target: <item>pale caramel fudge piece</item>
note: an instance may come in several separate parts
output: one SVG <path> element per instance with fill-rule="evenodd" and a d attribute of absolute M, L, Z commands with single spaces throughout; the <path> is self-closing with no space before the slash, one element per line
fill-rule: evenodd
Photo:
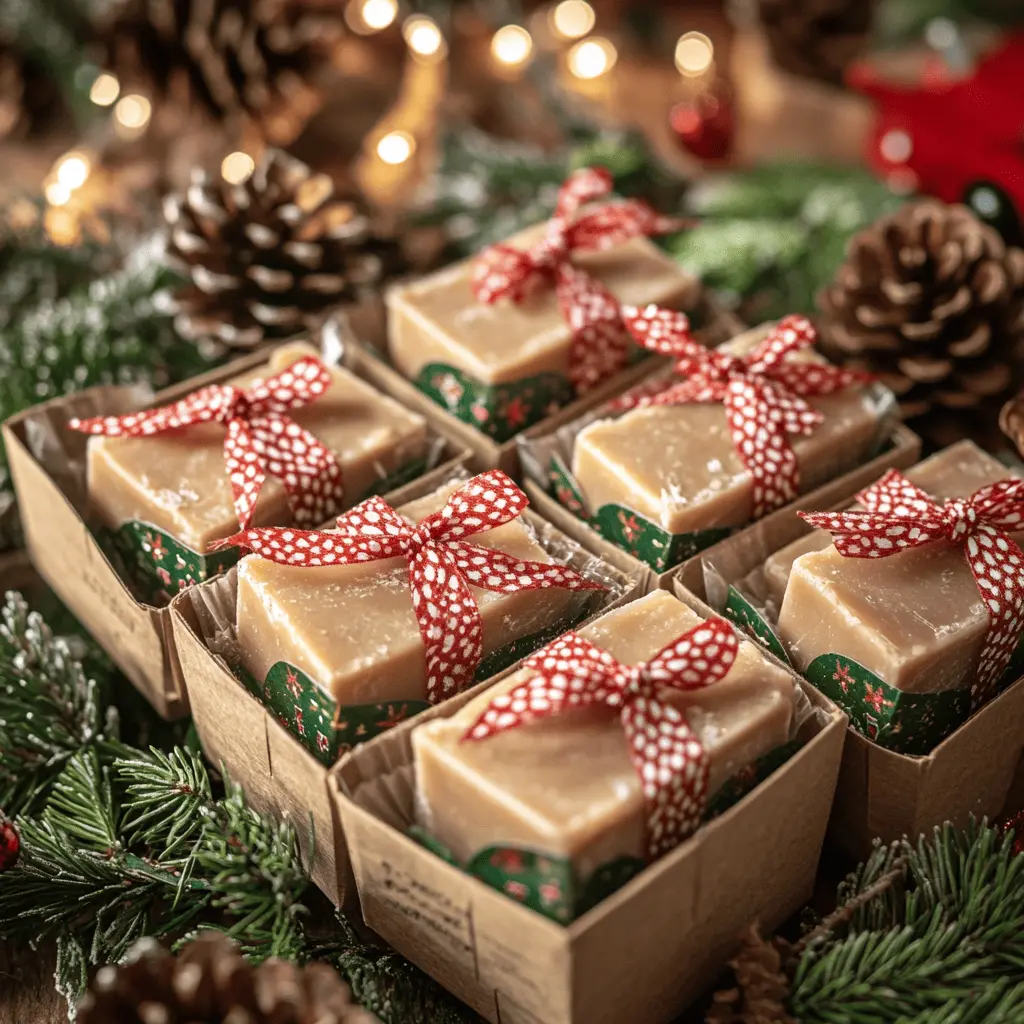
<path fill-rule="evenodd" d="M 412 732 L 417 784 L 418 822 L 464 862 L 485 847 L 509 844 L 569 857 L 584 876 L 618 856 L 644 856 L 644 814 L 639 777 L 632 765 L 620 717 L 608 708 L 576 709 L 476 741 L 461 740 L 494 697 L 530 679 L 528 670 L 520 670 L 476 697 L 452 716 L 427 722 Z M 710 795 L 738 770 L 789 739 L 795 698 L 793 676 L 765 658 L 756 645 L 742 639 L 737 660 L 721 682 L 687 693 L 664 690 L 665 698 L 681 708 L 711 756 Z M 702 620 L 698 615 L 666 591 L 660 591 L 608 613 L 579 632 L 627 665 L 645 661 Z"/>
<path fill-rule="evenodd" d="M 493 305 L 477 301 L 470 286 L 472 259 L 454 265 L 409 284 L 393 288 L 388 294 L 390 354 L 395 365 L 413 380 L 426 364 L 437 362 L 452 366 L 487 384 L 505 383 L 546 372 L 568 375 L 571 332 L 560 312 L 554 288 L 543 288 L 519 305 L 506 300 Z M 682 309 L 697 299 L 696 280 L 645 238 L 636 238 L 606 251 L 574 255 L 572 263 L 602 281 L 621 303 L 641 305 L 653 302 Z M 543 227 L 534 227 L 510 240 L 510 244 L 522 248 L 536 243 L 543 235 Z"/>
<path fill-rule="evenodd" d="M 822 550 L 800 555 L 793 564 L 779 617 L 778 631 L 796 666 L 802 671 L 820 654 L 834 653 L 853 659 L 897 689 L 915 693 L 938 692 L 966 685 L 975 672 L 990 621 L 961 546 L 934 543 L 879 559 L 843 558 L 832 544 Z M 992 457 L 965 443 L 933 457 L 926 472 L 907 473 L 915 482 L 939 497 L 967 496 L 982 485 L 1007 478 L 1008 470 Z"/>
<path fill-rule="evenodd" d="M 969 494 L 986 484 L 1005 478 L 1007 470 L 996 460 L 969 442 L 961 442 L 930 457 L 907 470 L 905 476 L 939 501 Z M 793 564 L 801 555 L 830 547 L 832 542 L 827 531 L 813 530 L 769 557 L 764 564 L 764 576 L 769 598 L 774 601 L 776 609 L 781 606 Z"/>
<path fill-rule="evenodd" d="M 147 437 L 90 437 L 88 445 L 88 481 L 91 506 L 101 520 L 113 529 L 132 519 L 163 529 L 196 551 L 205 552 L 211 543 L 239 530 L 223 452 L 225 429 L 222 425 L 205 424 Z M 324 394 L 311 404 L 288 414 L 334 452 L 341 466 L 347 506 L 360 502 L 378 480 L 424 455 L 427 443 L 426 422 L 343 368 L 329 367 L 333 382 Z M 286 525 L 291 521 L 284 484 L 268 473 L 255 510 L 254 525 Z M 310 345 L 291 344 L 274 351 L 269 362 L 229 382 L 242 387 L 279 373 L 303 356 L 318 355 Z"/>
<path fill-rule="evenodd" d="M 675 406 L 652 406 L 635 409 L 615 419 L 599 420 L 581 430 L 575 440 L 572 470 L 590 509 L 595 512 L 606 504 L 618 504 L 637 512 L 673 534 L 746 524 L 752 518 L 751 477 L 735 450 L 723 404 L 688 404 Z M 822 412 L 825 420 L 809 435 L 790 436 L 788 440 L 799 460 L 801 490 L 805 492 L 841 474 L 866 459 L 879 440 L 878 410 L 864 388 L 850 388 L 832 396 L 808 399 L 809 404 Z M 750 348 L 761 338 L 752 336 L 723 347 L 741 352 Z"/>
<path fill-rule="evenodd" d="M 238 566 L 237 631 L 240 654 L 248 671 L 260 681 L 277 661 L 286 661 L 304 672 L 342 706 L 394 700 L 426 699 L 425 655 L 410 592 L 407 561 L 398 558 L 357 565 L 315 568 L 287 566 L 249 555 Z M 501 594 L 473 587 L 483 624 L 484 657 L 515 640 L 556 625 L 586 598 L 560 589 Z M 469 542 L 498 549 L 523 559 L 549 563 L 553 561 L 520 520 L 473 536 Z M 416 522 L 440 509 L 459 485 L 449 485 L 398 510 Z"/>

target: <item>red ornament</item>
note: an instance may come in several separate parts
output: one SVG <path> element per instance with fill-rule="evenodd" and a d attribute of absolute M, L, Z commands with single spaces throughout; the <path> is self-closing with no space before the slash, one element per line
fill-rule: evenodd
<path fill-rule="evenodd" d="M 787 435 L 812 433 L 822 421 L 822 414 L 804 401 L 804 397 L 829 395 L 870 378 L 863 374 L 819 363 L 790 361 L 788 355 L 813 346 L 818 338 L 813 324 L 804 316 L 788 315 L 746 356 L 733 356 L 719 350 L 708 350 L 693 340 L 686 315 L 652 305 L 645 308 L 623 306 L 622 317 L 639 344 L 658 353 L 676 357 L 676 373 L 686 379 L 679 383 L 662 382 L 661 390 L 635 389 L 615 404 L 619 408 L 696 403 L 724 403 L 734 447 L 752 478 L 752 518 L 758 518 L 795 498 L 799 492 L 799 466 Z"/>
<path fill-rule="evenodd" d="M 471 683 L 482 656 L 482 621 L 470 586 L 503 593 L 555 588 L 573 590 L 604 589 L 563 565 L 517 559 L 499 550 L 467 543 L 468 537 L 513 521 L 528 507 L 529 499 L 504 472 L 492 470 L 476 476 L 451 496 L 441 511 L 429 516 L 416 526 L 378 497 L 370 498 L 337 519 L 338 532 L 269 528 L 250 529 L 220 543 L 224 546 L 242 546 L 278 564 L 318 567 L 403 558 L 408 562 L 412 601 L 426 653 L 428 701 L 438 703 Z"/>
<path fill-rule="evenodd" d="M 529 681 L 494 699 L 465 734 L 462 741 L 483 741 L 498 733 L 581 706 L 603 705 L 620 714 L 632 763 L 641 780 L 647 819 L 647 854 L 652 860 L 675 847 L 699 826 L 706 805 L 709 762 L 706 751 L 682 712 L 660 697 L 665 690 L 695 690 L 714 684 L 729 672 L 739 648 L 734 628 L 724 619 L 714 617 L 704 621 L 666 646 L 649 662 L 627 666 L 571 630 L 529 658 L 523 667 L 536 674 Z"/>
<path fill-rule="evenodd" d="M 732 151 L 735 132 L 735 115 L 730 91 L 717 79 L 710 89 L 701 92 L 691 99 L 679 103 L 672 108 L 669 117 L 670 126 L 681 147 L 701 160 L 712 161 L 726 159 Z"/>
<path fill-rule="evenodd" d="M 230 478 L 239 525 L 244 529 L 250 525 L 259 493 L 267 474 L 277 477 L 284 485 L 295 522 L 300 525 L 319 524 L 339 510 L 343 499 L 342 471 L 333 452 L 288 416 L 288 411 L 312 403 L 323 394 L 332 382 L 328 371 L 317 358 L 304 357 L 270 380 L 256 380 L 247 390 L 226 384 L 206 387 L 169 406 L 124 415 L 70 420 L 69 427 L 89 434 L 111 436 L 148 436 L 207 422 L 222 423 L 227 429 L 224 447 L 226 469 Z"/>
<path fill-rule="evenodd" d="M 962 545 L 978 589 L 989 612 L 989 627 L 972 691 L 972 703 L 975 708 L 989 699 L 1007 666 L 1024 627 L 1024 553 L 1006 531 L 1018 531 L 1024 523 L 1024 480 L 1007 479 L 981 488 L 967 498 L 951 500 L 942 506 L 893 468 L 857 498 L 867 511 L 832 513 L 798 513 L 805 521 L 832 534 L 836 548 L 843 557 L 864 558 L 888 557 L 902 550 L 940 541 Z"/>
<path fill-rule="evenodd" d="M 0 873 L 13 868 L 19 859 L 20 849 L 20 834 L 12 821 L 0 814 Z"/>
<path fill-rule="evenodd" d="M 1024 211 L 1024 103 L 1024 32 L 1010 35 L 1000 47 L 982 59 L 969 77 L 956 79 L 936 74 L 934 68 L 927 69 L 918 84 L 910 85 L 887 81 L 870 64 L 858 63 L 847 69 L 847 84 L 873 99 L 878 109 L 866 156 L 877 174 L 898 191 L 919 191 L 937 196 L 947 202 L 962 202 L 971 186 L 979 182 L 992 182 L 1009 195 L 1019 211 Z"/>
<path fill-rule="evenodd" d="M 1024 853 L 1024 809 L 1015 815 L 1003 821 L 1000 827 L 1003 832 L 1014 830 L 1014 837 L 1013 854 L 1018 855 Z"/>
<path fill-rule="evenodd" d="M 543 240 L 527 251 L 505 244 L 490 245 L 476 257 L 471 284 L 479 302 L 495 303 L 505 298 L 518 304 L 538 288 L 554 286 L 563 318 L 570 325 L 573 335 L 569 357 L 569 377 L 580 395 L 624 367 L 628 359 L 629 339 L 619 315 L 619 303 L 603 284 L 570 262 L 574 253 L 609 249 L 632 238 L 668 232 L 682 225 L 679 221 L 660 216 L 650 205 L 636 199 L 609 201 L 581 212 L 582 208 L 606 197 L 612 190 L 612 176 L 604 168 L 585 168 L 575 171 L 561 187 L 555 214 L 548 223 Z"/>

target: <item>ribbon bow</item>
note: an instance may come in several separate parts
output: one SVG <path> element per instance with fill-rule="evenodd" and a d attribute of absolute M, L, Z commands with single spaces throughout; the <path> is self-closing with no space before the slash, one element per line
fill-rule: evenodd
<path fill-rule="evenodd" d="M 213 385 L 196 391 L 175 404 L 125 415 L 70 420 L 69 427 L 93 435 L 142 437 L 210 422 L 226 425 L 224 455 L 239 523 L 243 530 L 250 525 L 261 488 L 268 473 L 282 481 L 295 522 L 300 525 L 322 522 L 340 509 L 343 499 L 342 470 L 333 452 L 288 416 L 287 411 L 308 405 L 321 396 L 332 382 L 328 371 L 317 358 L 303 357 L 273 378 L 255 381 L 247 390 L 231 385 Z"/>
<path fill-rule="evenodd" d="M 643 309 L 622 306 L 622 319 L 641 347 L 676 358 L 675 372 L 687 379 L 652 393 L 639 389 L 619 402 L 618 407 L 699 403 L 724 403 L 734 448 L 752 477 L 752 518 L 758 518 L 795 498 L 799 492 L 799 463 L 786 435 L 811 433 L 823 420 L 822 414 L 804 401 L 805 397 L 831 395 L 854 384 L 870 381 L 868 375 L 820 363 L 788 360 L 789 354 L 813 347 L 818 337 L 813 324 L 804 316 L 788 315 L 747 355 L 733 355 L 705 348 L 693 340 L 686 315 L 651 305 Z"/>
<path fill-rule="evenodd" d="M 628 667 L 575 632 L 569 631 L 530 657 L 523 666 L 534 675 L 530 680 L 493 699 L 477 721 L 465 733 L 462 741 L 479 741 L 533 720 L 560 714 L 570 709 L 603 704 L 619 713 L 634 768 L 640 777 L 645 807 L 648 857 L 652 860 L 673 848 L 699 826 L 706 805 L 709 765 L 708 753 L 688 724 L 684 714 L 659 696 L 664 689 L 697 690 L 723 679 L 737 656 L 738 640 L 730 622 L 713 616 L 677 638 L 648 662 Z"/>
<path fill-rule="evenodd" d="M 636 199 L 607 202 L 580 215 L 580 207 L 606 197 L 612 190 L 612 176 L 604 168 L 585 168 L 575 171 L 561 186 L 554 216 L 548 222 L 543 239 L 529 250 L 521 250 L 506 244 L 491 245 L 481 252 L 474 263 L 471 284 L 478 301 L 491 304 L 506 298 L 517 304 L 537 288 L 554 286 L 563 319 L 569 324 L 572 334 L 569 357 L 569 378 L 580 395 L 626 365 L 630 339 L 623 327 L 618 301 L 604 285 L 570 262 L 574 252 L 606 250 L 635 237 L 667 232 L 679 226 L 681 222 L 660 216 L 650 205 Z"/>
<path fill-rule="evenodd" d="M 1007 479 L 981 488 L 968 497 L 940 504 L 893 468 L 876 483 L 857 496 L 866 511 L 831 513 L 798 513 L 807 522 L 832 534 L 836 549 L 846 558 L 886 558 L 903 550 L 942 540 L 965 547 L 963 551 L 989 615 L 989 627 L 972 691 L 972 704 L 977 707 L 991 696 L 1014 651 L 1024 624 L 1024 553 L 1006 531 L 1020 529 L 1024 523 L 1024 480 Z"/>
<path fill-rule="evenodd" d="M 565 566 L 519 559 L 504 552 L 468 543 L 465 538 L 512 521 L 528 507 L 528 498 L 502 471 L 492 470 L 476 476 L 451 496 L 444 507 L 415 526 L 379 497 L 371 498 L 337 518 L 337 532 L 266 528 L 249 529 L 223 543 L 239 545 L 280 564 L 315 567 L 363 563 L 401 557 L 408 562 L 413 605 L 426 652 L 428 701 L 438 703 L 470 683 L 482 657 L 482 620 L 470 586 L 501 593 L 556 588 L 572 590 L 604 589 Z"/>

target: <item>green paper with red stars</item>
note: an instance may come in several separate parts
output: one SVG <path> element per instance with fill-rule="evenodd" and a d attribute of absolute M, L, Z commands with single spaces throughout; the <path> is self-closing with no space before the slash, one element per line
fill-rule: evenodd
<path fill-rule="evenodd" d="M 103 527 L 95 529 L 97 540 L 107 556 L 139 601 L 163 607 L 182 591 L 216 576 L 232 567 L 242 555 L 237 547 L 209 553 L 198 552 L 158 527 L 138 520 L 130 520 L 115 530 Z M 359 501 L 397 489 L 422 475 L 428 467 L 424 459 L 416 459 L 376 482 Z"/>
<path fill-rule="evenodd" d="M 579 519 L 586 523 L 604 538 L 658 572 L 666 572 L 694 555 L 729 536 L 734 531 L 726 527 L 672 534 L 634 510 L 615 504 L 604 505 L 592 513 L 588 513 L 584 499 L 572 475 L 559 457 L 554 456 L 549 467 L 548 490 L 557 502 Z"/>
<path fill-rule="evenodd" d="M 329 767 L 341 756 L 354 747 L 395 726 L 431 706 L 426 701 L 402 700 L 363 705 L 339 705 L 302 670 L 285 662 L 278 662 L 270 669 L 262 684 L 240 666 L 234 672 L 247 688 L 318 761 Z M 475 682 L 495 676 L 586 618 L 589 611 L 585 608 L 570 621 L 562 621 L 542 631 L 512 641 L 482 659 L 475 675 Z"/>
<path fill-rule="evenodd" d="M 496 846 L 484 848 L 462 866 L 447 848 L 418 826 L 408 832 L 416 841 L 439 857 L 532 910 L 560 924 L 569 924 L 625 885 L 646 867 L 646 862 L 636 857 L 622 856 L 602 865 L 586 878 L 580 876 L 569 859 L 515 846 Z M 794 740 L 764 755 L 729 779 L 713 796 L 702 819 L 707 822 L 723 813 L 738 802 L 791 757 L 800 747 L 800 741 Z"/>
<path fill-rule="evenodd" d="M 849 715 L 852 727 L 883 748 L 909 756 L 925 756 L 956 730 L 971 714 L 970 686 L 934 693 L 908 693 L 895 688 L 852 658 L 832 652 L 816 656 L 803 674 L 808 681 Z M 779 637 L 763 615 L 734 587 L 730 586 L 723 614 L 787 664 L 791 663 Z M 1024 644 L 1019 643 L 999 686 L 1004 688 L 1024 674 Z"/>

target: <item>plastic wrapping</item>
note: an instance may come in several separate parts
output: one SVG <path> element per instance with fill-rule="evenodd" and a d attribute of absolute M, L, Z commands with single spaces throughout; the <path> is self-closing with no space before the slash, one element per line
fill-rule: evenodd
<path fill-rule="evenodd" d="M 713 555 L 703 561 L 703 584 L 710 604 L 741 624 L 850 714 L 854 726 L 875 742 L 902 753 L 926 755 L 971 714 L 970 689 L 988 629 L 988 613 L 961 547 L 937 542 L 877 560 L 842 558 L 827 533 L 804 526 L 789 541 L 741 577 L 729 581 L 716 565 Z M 942 451 L 907 471 L 907 477 L 938 500 L 964 496 L 1009 474 L 1000 462 L 968 443 Z M 1024 651 L 1019 647 L 1003 677 L 1002 688 L 1017 679 L 1024 668 Z"/>
<path fill-rule="evenodd" d="M 646 862 L 646 827 L 639 777 L 631 759 L 619 715 L 606 707 L 575 709 L 469 744 L 461 739 L 497 693 L 508 691 L 530 678 L 521 668 L 447 718 L 436 718 L 411 733 L 417 777 L 416 805 L 417 834 L 428 847 L 540 913 L 562 923 L 573 920 L 642 870 Z M 661 690 L 660 697 L 680 709 L 710 758 L 703 819 L 708 821 L 732 805 L 790 757 L 804 737 L 820 730 L 828 719 L 813 708 L 794 675 L 742 637 L 738 657 L 726 677 L 705 688 L 685 691 Z M 579 632 L 626 664 L 646 660 L 701 621 L 701 615 L 664 590 L 607 613 Z"/>
<path fill-rule="evenodd" d="M 267 361 L 265 353 L 261 359 L 250 358 L 156 396 L 144 385 L 98 387 L 34 409 L 23 417 L 24 440 L 28 451 L 59 488 L 94 535 L 103 552 L 139 602 L 147 607 L 163 607 L 183 588 L 212 577 L 237 562 L 237 551 L 206 553 L 190 546 L 141 515 L 125 521 L 115 530 L 96 513 L 97 498 L 109 506 L 110 494 L 90 498 L 89 444 L 100 440 L 66 428 L 69 419 L 126 414 L 154 404 L 176 400 L 204 385 L 225 381 L 244 372 L 252 375 Z M 378 482 L 368 487 L 369 492 L 389 493 L 411 479 L 434 471 L 449 461 L 453 464 L 464 456 L 427 422 L 425 440 L 416 446 L 415 457 L 389 475 L 378 465 Z M 336 349 L 326 358 L 333 365 L 342 365 L 361 378 L 361 355 Z M 223 466 L 219 453 L 223 428 L 203 425 L 193 429 L 212 432 L 217 435 L 218 469 Z M 153 442 L 141 438 L 139 445 Z M 153 471 L 151 462 L 143 468 Z"/>
<path fill-rule="evenodd" d="M 664 572 L 748 523 L 751 515 L 751 476 L 735 451 L 723 405 L 715 404 L 646 407 L 623 411 L 613 401 L 548 434 L 520 439 L 520 456 L 528 476 L 596 532 L 658 572 Z M 789 437 L 800 463 L 803 494 L 871 459 L 889 439 L 898 419 L 895 398 L 889 390 L 878 384 L 808 401 L 825 414 L 825 420 L 812 434 Z M 746 352 L 770 329 L 766 326 L 743 334 L 722 348 L 727 351 Z M 640 387 L 654 388 L 672 373 L 662 368 Z"/>
<path fill-rule="evenodd" d="M 281 566 L 252 557 L 223 576 L 196 589 L 190 596 L 202 640 L 320 763 L 332 764 L 342 752 L 426 708 L 424 655 L 410 595 L 407 568 L 401 561 L 320 569 Z M 606 587 L 605 591 L 544 591 L 504 594 L 476 591 L 484 625 L 484 657 L 474 679 L 488 679 L 631 589 L 636 580 L 607 566 L 529 511 L 521 517 L 522 527 L 508 523 L 502 548 L 537 558 L 527 547 L 538 544 L 545 554 Z M 429 492 L 414 485 L 395 494 L 395 506 L 421 516 L 440 507 L 450 491 L 468 478 L 463 471 Z"/>

